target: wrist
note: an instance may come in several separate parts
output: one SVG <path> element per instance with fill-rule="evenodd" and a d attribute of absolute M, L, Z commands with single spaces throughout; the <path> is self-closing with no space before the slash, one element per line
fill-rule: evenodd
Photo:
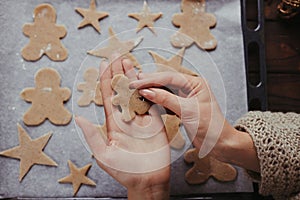
<path fill-rule="evenodd" d="M 129 188 L 127 189 L 128 197 L 129 200 L 133 200 L 146 199 L 144 200 L 151 199 L 156 199 L 158 200 L 169 199 L 169 191 L 170 189 L 169 184 L 162 184 L 160 185 L 150 186 L 146 188 L 140 189 L 133 188 Z"/>
<path fill-rule="evenodd" d="M 237 130 L 230 125 L 228 125 L 232 128 L 227 128 L 226 133 L 224 133 L 224 137 L 220 137 L 220 142 L 219 144 L 213 153 L 214 156 L 220 161 L 236 165 L 244 168 L 250 170 L 258 172 L 260 171 L 259 161 L 257 155 L 256 149 L 253 143 L 253 141 L 251 137 L 248 133 L 241 131 Z"/>

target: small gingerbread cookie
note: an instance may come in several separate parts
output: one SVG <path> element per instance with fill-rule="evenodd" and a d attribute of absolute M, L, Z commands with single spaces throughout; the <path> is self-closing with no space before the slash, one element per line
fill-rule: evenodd
<path fill-rule="evenodd" d="M 87 106 L 92 102 L 93 102 L 97 105 L 103 105 L 102 96 L 100 89 L 100 82 L 98 81 L 99 73 L 98 69 L 94 68 L 89 68 L 85 71 L 84 76 L 84 78 L 85 82 L 77 84 L 77 90 L 83 92 L 82 96 L 79 98 L 78 102 L 77 102 L 79 106 Z"/>
<path fill-rule="evenodd" d="M 181 7 L 182 13 L 173 15 L 172 21 L 175 26 L 180 27 L 178 32 L 171 36 L 171 42 L 173 46 L 178 47 L 188 47 L 195 42 L 201 49 L 207 50 L 211 50 L 215 49 L 217 45 L 217 41 L 214 36 L 210 32 L 210 28 L 216 26 L 216 19 L 214 15 L 205 12 L 205 0 L 182 0 Z"/>
<path fill-rule="evenodd" d="M 175 115 L 165 114 L 161 116 L 166 130 L 167 137 L 171 147 L 175 149 L 181 149 L 183 148 L 185 144 L 185 140 L 181 133 L 180 128 L 181 120 Z"/>
<path fill-rule="evenodd" d="M 51 60 L 56 61 L 62 61 L 66 59 L 68 55 L 67 49 L 63 45 L 59 39 L 64 38 L 67 32 L 65 27 L 60 25 L 56 25 L 56 12 L 54 8 L 49 4 L 41 4 L 35 8 L 33 17 L 35 22 L 31 24 L 25 24 L 23 27 L 23 34 L 30 38 L 30 42 L 23 48 L 21 52 L 24 59 L 30 61 L 36 61 L 40 59 L 44 54 L 48 56 Z"/>
<path fill-rule="evenodd" d="M 141 100 L 141 96 L 138 92 L 138 90 L 132 89 L 129 88 L 129 80 L 125 75 L 121 74 L 118 74 L 113 77 L 112 82 L 111 84 L 114 91 L 117 92 L 117 95 L 113 97 L 112 101 L 113 105 L 120 106 L 122 110 L 122 116 L 124 121 L 127 122 L 131 121 L 136 115 L 137 114 L 141 115 L 146 113 L 150 108 L 150 106 L 149 102 Z"/>
<path fill-rule="evenodd" d="M 237 173 L 236 169 L 229 164 L 225 163 L 224 163 L 216 159 L 209 155 L 201 159 L 198 157 L 199 149 L 193 148 L 194 149 L 190 149 L 185 153 L 184 157 L 184 160 L 188 163 L 194 163 L 193 167 L 186 172 L 185 176 L 185 180 L 190 184 L 200 184 L 206 182 L 210 176 L 214 177 L 215 179 L 219 181 L 224 182 L 232 181 L 236 179 Z"/>
<path fill-rule="evenodd" d="M 63 106 L 64 102 L 68 100 L 71 96 L 71 92 L 69 88 L 61 88 L 60 85 L 61 78 L 58 72 L 51 68 L 43 68 L 38 71 L 35 76 L 35 88 L 25 88 L 21 93 L 21 98 L 28 102 L 32 102 L 32 105 L 28 111 L 23 115 L 23 120 L 26 125 L 39 125 L 47 119 L 51 122 L 56 125 L 65 125 L 69 123 L 72 117 L 71 113 Z"/>

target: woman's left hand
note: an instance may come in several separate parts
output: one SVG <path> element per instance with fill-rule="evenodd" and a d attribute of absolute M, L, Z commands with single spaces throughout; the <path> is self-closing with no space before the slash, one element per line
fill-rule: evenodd
<path fill-rule="evenodd" d="M 169 198 L 170 162 L 170 151 L 164 127 L 157 108 L 153 105 L 149 111 L 149 115 L 138 115 L 131 121 L 126 123 L 122 120 L 121 113 L 116 106 L 112 105 L 112 99 L 114 92 L 111 87 L 111 81 L 114 75 L 119 74 L 124 74 L 130 79 L 137 78 L 131 62 L 127 59 L 123 59 L 119 56 L 115 56 L 116 58 L 109 66 L 107 62 L 102 62 L 100 68 L 100 87 L 102 94 L 106 119 L 107 135 L 107 142 L 99 133 L 99 129 L 94 125 L 82 117 L 76 117 L 76 122 L 83 131 L 85 138 L 97 161 L 98 165 L 120 183 L 128 189 L 128 199 L 165 199 Z"/>

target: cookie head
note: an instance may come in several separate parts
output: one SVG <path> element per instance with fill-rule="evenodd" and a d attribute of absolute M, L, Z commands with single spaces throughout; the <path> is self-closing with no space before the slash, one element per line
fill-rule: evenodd
<path fill-rule="evenodd" d="M 61 78 L 57 71 L 50 68 L 46 68 L 39 70 L 35 76 L 35 79 L 36 87 L 41 87 L 39 88 L 46 87 L 59 87 Z"/>
<path fill-rule="evenodd" d="M 200 12 L 204 12 L 205 10 L 205 4 L 203 0 L 183 0 L 181 4 L 181 6 L 182 12 L 187 13 L 192 13 L 196 14 Z"/>
<path fill-rule="evenodd" d="M 97 69 L 95 68 L 89 68 L 85 71 L 84 75 L 84 79 L 87 80 L 92 80 L 96 81 L 97 80 L 99 75 L 98 73 L 99 73 Z"/>
<path fill-rule="evenodd" d="M 43 4 L 41 5 L 40 5 L 34 9 L 34 21 L 37 22 L 46 22 L 55 23 L 56 21 L 56 12 L 54 8 L 49 4 Z"/>

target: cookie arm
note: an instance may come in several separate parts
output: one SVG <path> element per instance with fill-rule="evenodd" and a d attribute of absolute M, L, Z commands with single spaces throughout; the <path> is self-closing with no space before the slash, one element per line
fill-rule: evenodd
<path fill-rule="evenodd" d="M 62 88 L 61 91 L 61 97 L 63 101 L 67 101 L 70 97 L 71 96 L 71 92 L 69 88 Z"/>
<path fill-rule="evenodd" d="M 25 88 L 25 90 L 24 88 L 20 94 L 20 97 L 24 100 L 28 102 L 32 102 L 33 97 L 34 99 L 35 92 L 35 88 Z"/>
<path fill-rule="evenodd" d="M 61 38 L 65 37 L 67 33 L 66 28 L 63 26 L 56 26 L 57 32 L 58 37 Z"/>
<path fill-rule="evenodd" d="M 207 16 L 207 20 L 206 21 L 209 27 L 214 27 L 215 26 L 217 22 L 216 17 L 212 14 L 208 13 L 206 14 Z"/>
<path fill-rule="evenodd" d="M 23 29 L 23 34 L 29 37 L 32 35 L 32 31 L 33 25 L 31 24 L 24 24 L 23 28 L 22 31 Z"/>
<path fill-rule="evenodd" d="M 181 14 L 174 14 L 172 18 L 172 23 L 176 26 L 178 27 L 182 25 L 182 21 L 183 15 Z"/>
<path fill-rule="evenodd" d="M 77 86 L 77 90 L 80 91 L 84 91 L 86 87 L 86 83 L 79 83 Z"/>

